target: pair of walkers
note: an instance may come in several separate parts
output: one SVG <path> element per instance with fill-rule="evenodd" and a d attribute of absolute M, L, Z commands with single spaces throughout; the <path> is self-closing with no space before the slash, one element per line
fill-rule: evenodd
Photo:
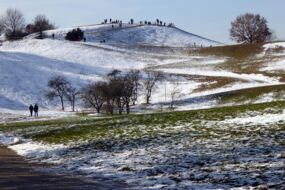
<path fill-rule="evenodd" d="M 30 115 L 32 118 L 34 112 L 34 116 L 37 117 L 38 117 L 38 112 L 39 108 L 37 104 L 33 105 L 35 106 L 31 105 L 30 105 L 29 109 L 30 111 Z"/>

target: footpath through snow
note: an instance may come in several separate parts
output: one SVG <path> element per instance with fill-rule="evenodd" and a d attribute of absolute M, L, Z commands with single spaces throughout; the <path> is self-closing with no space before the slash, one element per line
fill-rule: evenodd
<path fill-rule="evenodd" d="M 108 181 L 108 184 L 106 181 L 94 180 L 86 182 L 82 180 L 81 176 L 61 174 L 58 174 L 47 172 L 40 171 L 52 166 L 44 164 L 32 163 L 28 163 L 25 159 L 18 155 L 13 151 L 5 147 L 0 146 L 0 189 L 13 189 L 30 190 L 34 189 L 47 190 L 86 190 L 95 189 L 102 190 L 121 189 L 119 190 L 127 189 L 125 184 L 117 182 L 118 183 Z"/>

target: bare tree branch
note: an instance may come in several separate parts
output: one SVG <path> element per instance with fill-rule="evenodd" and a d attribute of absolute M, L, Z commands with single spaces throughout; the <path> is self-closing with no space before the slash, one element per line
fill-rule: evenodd
<path fill-rule="evenodd" d="M 270 39 L 271 34 L 270 30 L 267 25 L 267 20 L 263 17 L 262 17 L 258 14 L 256 15 L 248 13 L 246 13 L 246 14 L 238 16 L 235 21 L 232 22 L 231 25 L 230 33 L 231 39 L 236 41 L 240 43 L 240 42 L 247 43 L 255 43 L 264 42 Z"/>

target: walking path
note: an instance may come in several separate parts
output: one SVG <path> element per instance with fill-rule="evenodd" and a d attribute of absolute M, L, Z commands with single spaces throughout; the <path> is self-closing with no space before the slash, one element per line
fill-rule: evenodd
<path fill-rule="evenodd" d="M 32 170 L 37 168 L 44 167 L 41 165 L 31 164 L 26 161 L 20 156 L 19 156 L 14 152 L 6 147 L 0 146 L 0 189 L 3 190 L 52 190 L 98 190 L 121 189 L 125 189 L 126 185 L 121 183 L 120 184 L 100 181 L 101 182 L 85 182 L 77 176 L 70 176 L 55 174 L 48 174 L 43 172 Z"/>

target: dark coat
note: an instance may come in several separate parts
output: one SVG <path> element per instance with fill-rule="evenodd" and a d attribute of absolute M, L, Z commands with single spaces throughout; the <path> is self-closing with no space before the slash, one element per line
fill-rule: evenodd
<path fill-rule="evenodd" d="M 39 107 L 38 107 L 37 103 L 34 107 L 34 112 L 38 112 Z"/>

